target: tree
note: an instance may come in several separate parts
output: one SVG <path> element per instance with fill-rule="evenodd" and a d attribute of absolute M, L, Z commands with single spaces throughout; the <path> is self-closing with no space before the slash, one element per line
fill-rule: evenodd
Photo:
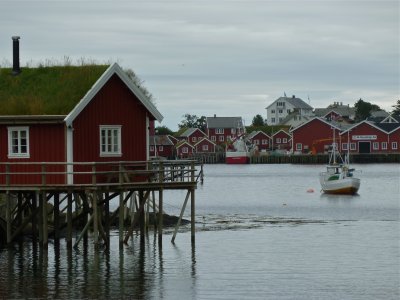
<path fill-rule="evenodd" d="M 199 117 L 195 115 L 187 114 L 183 115 L 184 118 L 178 126 L 180 129 L 185 128 L 198 128 L 202 130 L 203 131 L 205 131 L 206 127 L 206 117 L 204 116 Z"/>
<path fill-rule="evenodd" d="M 165 126 L 159 126 L 155 128 L 155 132 L 156 131 L 158 135 L 172 135 L 173 133 L 174 132 L 167 127 Z"/>
<path fill-rule="evenodd" d="M 264 121 L 263 117 L 259 114 L 258 114 L 253 118 L 252 123 L 252 125 L 255 126 L 264 126 Z"/>
<path fill-rule="evenodd" d="M 364 101 L 360 98 L 354 105 L 356 110 L 355 115 L 355 121 L 358 122 L 362 121 L 366 119 L 371 116 L 371 112 L 380 110 L 380 107 L 377 105 L 369 103 Z"/>
<path fill-rule="evenodd" d="M 391 112 L 394 114 L 400 114 L 400 99 L 398 99 L 396 104 L 391 107 L 393 107 L 393 111 Z"/>

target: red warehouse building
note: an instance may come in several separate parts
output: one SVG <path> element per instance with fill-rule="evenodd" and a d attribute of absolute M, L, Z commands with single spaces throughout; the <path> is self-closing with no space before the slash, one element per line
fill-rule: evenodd
<path fill-rule="evenodd" d="M 184 140 L 182 140 L 175 145 L 176 149 L 177 157 L 180 158 L 188 158 L 193 156 L 194 148 L 194 146 Z"/>
<path fill-rule="evenodd" d="M 347 150 L 348 145 L 350 146 L 350 151 L 357 153 L 382 153 L 399 152 L 400 133 L 398 124 L 393 124 L 389 126 L 379 123 L 376 124 L 368 121 L 363 121 L 342 132 L 342 141 L 341 150 Z M 391 129 L 391 131 L 387 131 L 383 128 Z M 349 138 L 349 144 L 346 139 Z"/>
<path fill-rule="evenodd" d="M 293 151 L 296 153 L 326 153 L 333 142 L 333 135 L 335 134 L 336 143 L 340 142 L 340 134 L 342 130 L 339 124 L 333 123 L 321 118 L 316 117 L 304 123 L 295 128 L 291 130 L 292 136 L 292 141 Z"/>
<path fill-rule="evenodd" d="M 173 159 L 175 156 L 175 146 L 169 135 L 158 135 L 154 136 L 150 136 L 150 157 L 162 157 L 170 159 Z"/>
<path fill-rule="evenodd" d="M 22 68 L 21 72 L 11 76 L 12 69 L 0 69 L 0 112 L 0 162 L 51 162 L 70 163 L 51 167 L 53 171 L 87 171 L 90 166 L 84 167 L 71 164 L 79 162 L 144 161 L 149 158 L 149 128 L 152 121 L 161 121 L 163 117 L 154 105 L 142 91 L 116 63 L 110 66 L 74 66 L 31 68 Z M 80 183 L 86 180 L 85 176 L 59 175 L 47 179 L 47 183 Z M 14 166 L 22 171 L 40 171 L 34 166 L 27 164 Z M 37 184 L 41 178 L 32 176 L 17 183 L 28 183 Z M 2 165 L 2 173 L 6 166 Z M 4 184 L 5 178 L 0 181 Z"/>
<path fill-rule="evenodd" d="M 243 122 L 241 117 L 217 117 L 215 114 L 214 117 L 206 117 L 207 127 L 207 135 L 210 140 L 218 145 L 220 144 L 224 144 L 235 139 L 240 136 L 244 133 L 244 127 Z"/>

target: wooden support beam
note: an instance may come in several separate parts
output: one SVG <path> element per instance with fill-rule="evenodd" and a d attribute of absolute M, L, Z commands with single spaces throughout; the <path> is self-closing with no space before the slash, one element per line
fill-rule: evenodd
<path fill-rule="evenodd" d="M 187 203 L 189 198 L 189 196 L 191 193 L 190 189 L 189 191 L 188 189 L 186 197 L 181 210 L 180 215 L 178 219 L 177 224 L 176 224 L 172 239 L 171 240 L 172 243 L 174 243 L 179 227 L 185 210 L 186 208 Z"/>
<path fill-rule="evenodd" d="M 93 221 L 94 215 L 92 214 L 82 231 L 78 237 L 78 238 L 75 242 L 74 246 L 72 247 L 76 248 L 81 240 L 87 232 L 88 229 L 90 225 Z"/>
<path fill-rule="evenodd" d="M 54 206 L 53 210 L 54 218 L 54 236 L 55 240 L 58 240 L 60 237 L 60 211 L 59 207 L 60 201 L 60 194 L 58 193 L 57 192 L 54 196 Z"/>
<path fill-rule="evenodd" d="M 37 213 L 33 213 L 34 211 L 38 212 L 37 205 L 37 196 L 36 192 L 32 192 L 34 193 L 31 193 L 32 209 L 32 215 L 31 213 L 32 219 L 31 221 L 32 225 L 32 239 L 35 244 L 37 241 L 37 217 Z"/>
<path fill-rule="evenodd" d="M 119 237 L 119 248 L 122 249 L 123 245 L 123 238 L 124 220 L 123 218 L 124 214 L 124 209 L 123 211 L 124 203 L 124 197 L 123 199 L 124 194 L 123 191 L 120 191 L 119 198 Z"/>
<path fill-rule="evenodd" d="M 39 213 L 38 222 L 39 244 L 43 245 L 43 201 L 43 197 L 42 193 L 36 191 L 37 197 L 39 200 Z"/>
<path fill-rule="evenodd" d="M 132 222 L 130 227 L 125 237 L 124 242 L 126 245 L 128 241 L 130 236 L 132 235 L 134 226 L 136 225 L 138 219 L 136 218 L 135 217 L 134 222 Z M 144 205 L 150 193 L 150 191 L 146 191 L 146 193 L 143 198 L 143 200 L 140 204 L 140 206 L 138 212 L 139 216 L 141 214 L 143 214 L 144 209 Z"/>
<path fill-rule="evenodd" d="M 6 227 L 7 235 L 6 240 L 7 238 L 7 244 L 10 244 L 12 241 L 12 227 L 11 204 L 11 196 L 9 192 L 7 192 L 6 195 L 6 222 L 7 226 Z"/>
<path fill-rule="evenodd" d="M 195 191 L 193 187 L 191 190 L 191 242 L 194 243 L 195 239 Z"/>
<path fill-rule="evenodd" d="M 163 224 L 163 191 L 162 187 L 159 191 L 159 200 L 158 219 L 158 239 L 159 245 L 161 248 L 162 244 Z"/>
<path fill-rule="evenodd" d="M 96 191 L 93 191 L 92 196 L 92 206 L 94 218 L 93 223 L 93 231 L 94 245 L 95 249 L 98 249 L 99 245 L 99 239 L 98 224 L 99 220 L 97 204 L 97 195 Z"/>
<path fill-rule="evenodd" d="M 43 246 L 46 250 L 48 246 L 48 222 L 47 205 L 47 201 L 46 192 L 41 192 L 42 196 L 41 195 L 42 201 L 42 209 L 43 209 L 42 213 L 43 221 L 42 219 L 43 231 Z"/>
<path fill-rule="evenodd" d="M 66 236 L 67 242 L 67 248 L 72 248 L 72 191 L 68 191 L 67 198 L 68 199 L 67 204 L 67 238 Z"/>

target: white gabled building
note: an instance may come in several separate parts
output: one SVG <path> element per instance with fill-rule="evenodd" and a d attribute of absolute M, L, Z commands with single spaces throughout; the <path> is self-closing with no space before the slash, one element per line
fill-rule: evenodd
<path fill-rule="evenodd" d="M 293 95 L 292 97 L 281 97 L 276 100 L 266 108 L 267 112 L 267 125 L 277 125 L 284 121 L 287 116 L 293 113 L 297 113 L 298 118 L 307 117 L 313 116 L 313 108 L 308 104 L 301 99 L 297 98 Z"/>

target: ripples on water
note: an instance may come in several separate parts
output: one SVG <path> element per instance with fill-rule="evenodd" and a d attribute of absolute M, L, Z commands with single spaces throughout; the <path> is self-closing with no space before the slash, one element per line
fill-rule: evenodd
<path fill-rule="evenodd" d="M 190 243 L 190 227 L 183 227 L 177 237 L 175 246 L 170 243 L 172 229 L 165 230 L 162 249 L 151 231 L 144 240 L 137 235 L 120 252 L 117 232 L 112 233 L 110 250 L 95 250 L 90 239 L 83 242 L 77 250 L 67 251 L 64 239 L 58 244 L 50 243 L 47 251 L 28 241 L 0 250 L 0 298 L 70 298 L 195 299 L 398 299 L 400 294 L 399 205 L 399 165 L 360 165 L 362 185 L 357 197 L 320 195 L 317 177 L 321 166 L 263 165 L 235 166 L 218 165 L 205 167 L 205 184 L 196 191 L 196 244 Z M 167 212 L 178 213 L 186 194 L 177 191 L 165 194 Z M 309 188 L 315 189 L 315 193 L 306 193 Z"/>

